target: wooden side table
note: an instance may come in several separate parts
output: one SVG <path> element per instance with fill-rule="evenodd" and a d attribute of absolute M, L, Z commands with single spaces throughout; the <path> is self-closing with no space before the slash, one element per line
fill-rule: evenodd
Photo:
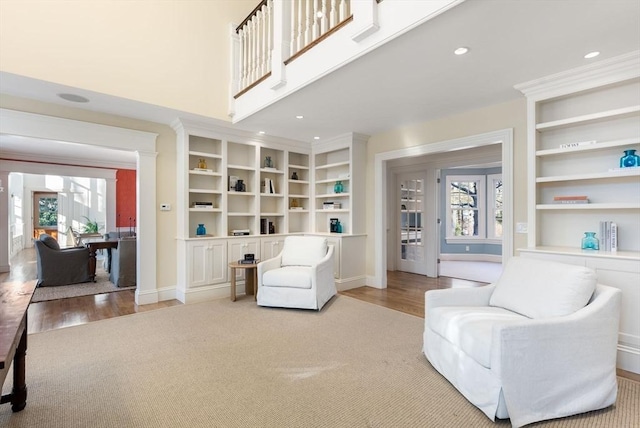
<path fill-rule="evenodd" d="M 243 264 L 236 262 L 229 263 L 229 267 L 231 270 L 231 301 L 236 301 L 236 269 L 245 269 L 245 293 L 248 295 L 253 294 L 256 301 L 257 297 L 257 263 L 247 264 Z"/>

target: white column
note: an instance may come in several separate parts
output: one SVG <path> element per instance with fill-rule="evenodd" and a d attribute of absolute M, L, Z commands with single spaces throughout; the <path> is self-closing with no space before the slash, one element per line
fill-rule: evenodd
<path fill-rule="evenodd" d="M 156 198 L 155 185 L 152 192 L 147 188 L 143 188 L 143 183 L 156 183 L 156 159 L 157 153 L 137 151 L 137 170 L 136 185 L 137 195 L 136 218 L 137 248 L 137 287 L 135 295 L 136 304 L 140 305 L 158 302 L 156 261 L 157 261 L 156 249 L 157 245 Z"/>
<path fill-rule="evenodd" d="M 284 62 L 294 53 L 293 50 L 295 46 L 295 25 L 294 6 L 297 2 L 279 1 L 273 4 L 272 18 L 273 38 L 273 49 L 271 59 L 271 69 L 272 73 L 270 87 L 272 89 L 276 89 L 286 84 L 286 69 Z"/>
<path fill-rule="evenodd" d="M 378 3 L 374 0 L 367 0 L 363 1 L 351 1 L 351 10 L 353 17 L 353 23 L 352 27 L 354 28 L 351 38 L 356 42 L 358 42 L 379 30 L 378 15 Z"/>
<path fill-rule="evenodd" d="M 0 194 L 0 272 L 9 272 L 10 268 L 9 258 L 10 248 L 10 238 L 13 239 L 9 235 L 9 222 L 10 196 L 8 174 L 9 176 L 9 171 L 0 171 L 0 180 L 3 190 Z"/>

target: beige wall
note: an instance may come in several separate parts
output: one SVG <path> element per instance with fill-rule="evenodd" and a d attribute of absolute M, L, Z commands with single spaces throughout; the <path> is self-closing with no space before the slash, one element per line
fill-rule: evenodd
<path fill-rule="evenodd" d="M 526 101 L 523 97 L 516 100 L 432 121 L 408 125 L 383 133 L 372 136 L 367 145 L 366 207 L 367 247 L 367 276 L 375 275 L 375 240 L 374 218 L 375 210 L 374 201 L 377 194 L 374 187 L 374 160 L 376 154 L 400 149 L 445 141 L 513 127 L 514 139 L 514 202 L 513 224 L 527 221 L 527 178 L 526 173 L 527 165 L 526 142 Z M 526 234 L 514 234 L 514 249 L 526 246 Z"/>
<path fill-rule="evenodd" d="M 154 133 L 158 134 L 156 146 L 157 158 L 156 200 L 160 202 L 167 202 L 176 207 L 176 134 L 170 127 L 155 123 L 98 113 L 13 97 L 2 95 L 0 99 L 0 108 L 2 108 L 88 122 Z M 157 288 L 170 287 L 175 287 L 177 280 L 176 262 L 177 258 L 176 245 L 176 210 L 166 212 L 158 212 L 157 219 Z"/>
<path fill-rule="evenodd" d="M 228 84 L 230 80 L 230 23 L 239 24 L 257 5 L 257 0 L 217 0 L 213 1 L 153 0 L 65 0 L 0 0 L 0 70 L 20 75 L 176 109 L 228 121 Z"/>

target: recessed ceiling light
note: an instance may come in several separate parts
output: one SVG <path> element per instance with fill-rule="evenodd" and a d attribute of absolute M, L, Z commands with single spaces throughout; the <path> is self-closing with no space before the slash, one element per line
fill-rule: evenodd
<path fill-rule="evenodd" d="M 590 52 L 585 55 L 584 56 L 585 59 L 589 59 L 597 57 L 599 54 L 600 56 L 600 52 L 596 51 L 592 51 L 594 52 Z"/>
<path fill-rule="evenodd" d="M 61 94 L 57 94 L 57 96 L 65 100 L 72 102 L 81 103 L 85 103 L 89 102 L 89 99 L 85 97 L 79 95 L 68 93 L 59 93 Z"/>
<path fill-rule="evenodd" d="M 296 119 L 302 119 L 305 117 L 302 115 L 298 115 L 297 114 Z"/>
<path fill-rule="evenodd" d="M 264 135 L 265 133 L 265 131 L 260 131 L 258 132 L 260 135 Z"/>
<path fill-rule="evenodd" d="M 315 136 L 314 139 L 314 140 L 318 140 L 321 138 L 319 136 Z"/>
<path fill-rule="evenodd" d="M 460 47 L 454 50 L 454 52 L 455 55 L 462 55 L 466 54 L 469 50 L 469 48 L 465 47 Z"/>

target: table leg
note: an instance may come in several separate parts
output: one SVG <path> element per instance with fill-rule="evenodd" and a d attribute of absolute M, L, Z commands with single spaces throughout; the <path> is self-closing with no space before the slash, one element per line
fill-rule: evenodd
<path fill-rule="evenodd" d="M 253 268 L 248 268 L 246 269 L 245 270 L 245 293 L 246 295 L 250 295 L 255 293 L 255 285 L 254 281 Z"/>
<path fill-rule="evenodd" d="M 21 338 L 15 353 L 14 360 L 13 387 L 11 400 L 13 412 L 18 412 L 24 409 L 26 405 L 27 393 L 26 378 L 25 374 L 26 370 L 27 329 L 25 321 L 25 327 L 22 333 Z"/>
<path fill-rule="evenodd" d="M 236 269 L 232 267 L 231 268 L 231 295 L 231 301 L 236 301 Z"/>
<path fill-rule="evenodd" d="M 94 282 L 97 280 L 95 280 L 96 274 L 96 250 L 90 246 L 89 247 L 89 268 L 90 280 Z"/>
<path fill-rule="evenodd" d="M 254 300 L 257 301 L 258 285 L 257 271 L 257 267 L 254 267 L 253 269 L 254 287 Z"/>

